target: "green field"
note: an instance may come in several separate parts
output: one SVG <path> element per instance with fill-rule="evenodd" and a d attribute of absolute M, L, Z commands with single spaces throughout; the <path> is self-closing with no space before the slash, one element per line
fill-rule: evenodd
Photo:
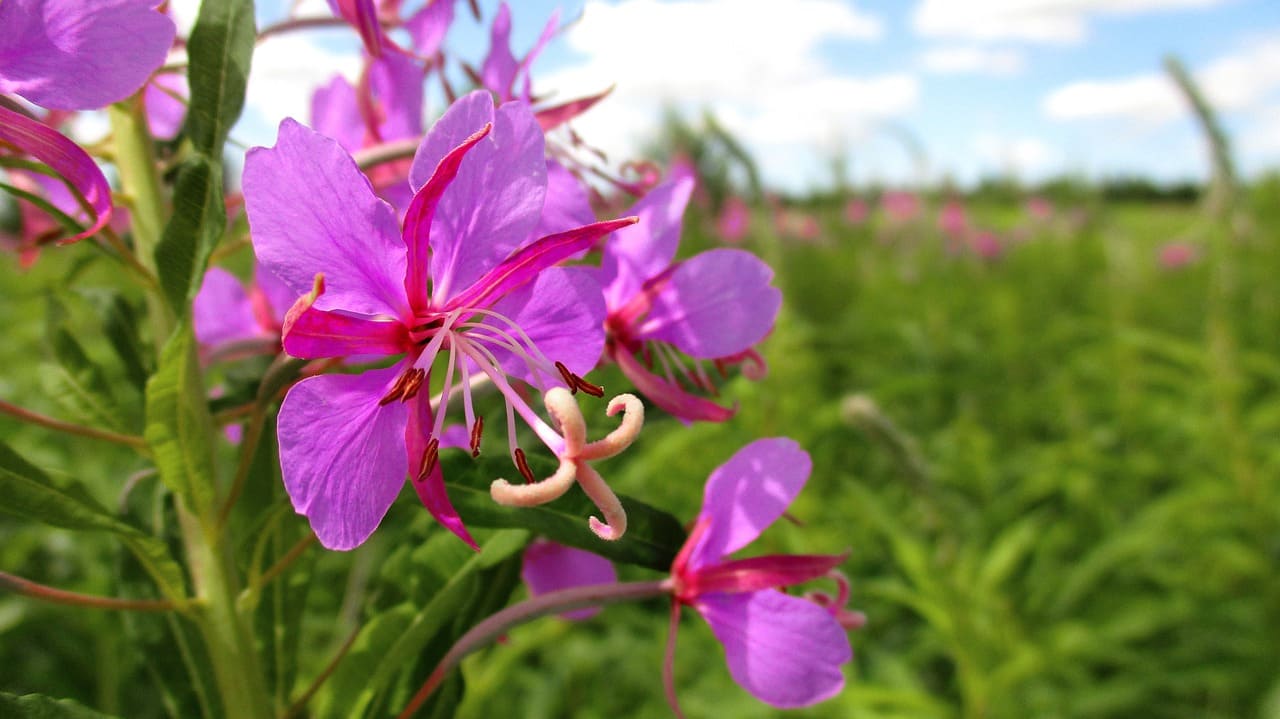
<path fill-rule="evenodd" d="M 1280 253 L 1280 194 L 1265 184 L 1249 193 L 1229 222 L 1215 221 L 1194 205 L 1061 204 L 1049 220 L 1032 221 L 1018 204 L 973 204 L 974 221 L 1012 239 L 999 260 L 949 253 L 934 223 L 935 200 L 916 222 L 847 226 L 836 203 L 815 207 L 823 235 L 814 243 L 780 239 L 759 207 L 746 244 L 775 267 L 785 303 L 775 331 L 763 346 L 770 374 L 759 384 L 736 378 L 723 391 L 742 410 L 729 424 L 687 426 L 655 415 L 631 452 L 601 466 L 613 487 L 691 520 L 708 472 L 754 437 L 790 435 L 814 455 L 814 474 L 791 513 L 803 526 L 780 523 L 752 548 L 760 553 L 852 552 L 844 568 L 869 625 L 852 635 L 856 657 L 843 695 L 794 717 L 1280 717 Z M 516 698 L 525 717 L 665 717 L 660 678 L 667 608 L 658 603 L 613 607 L 582 625 L 544 618 L 464 663 L 467 694 L 458 716 L 495 717 Z M 0 596 L 0 690 L 72 698 L 127 718 L 180 714 L 203 689 L 182 678 L 182 653 L 191 629 L 158 615 L 118 616 Z M 468 557 L 405 495 L 373 542 L 348 555 L 323 555 L 315 548 L 258 607 L 260 621 L 276 623 L 275 641 L 300 641 L 301 666 L 272 666 L 273 679 L 296 695 L 353 629 L 400 600 L 429 600 L 447 566 Z M 94 378 L 57 376 L 44 336 L 50 286 L 66 306 L 65 326 L 108 367 L 119 367 L 96 325 L 114 270 L 86 247 L 49 249 L 30 273 L 0 262 L 0 319 L 6 329 L 0 397 L 48 414 L 77 419 L 93 416 L 64 385 Z M 88 592 L 121 594 L 121 554 L 107 535 L 73 535 L 0 515 L 0 568 L 49 584 Z M 121 449 L 86 446 L 0 416 L 0 432 L 15 449 L 53 474 L 80 478 L 110 507 L 116 507 L 127 479 L 146 463 Z M 676 661 L 677 685 L 689 717 L 774 715 L 731 682 L 718 645 L 701 619 L 686 611 Z M 124 428 L 137 430 L 140 393 L 121 369 L 102 378 L 119 400 Z M 166 513 L 153 479 L 141 477 L 125 505 L 151 525 Z M 335 698 L 359 673 L 343 666 L 311 705 L 315 716 L 344 716 Z M 708 216 L 695 213 L 686 220 L 682 254 L 717 245 Z M 1175 271 L 1159 265 L 1159 248 L 1173 239 L 1195 244 L 1199 259 Z M 287 549 L 306 523 L 287 513 L 279 541 Z M 612 390 L 626 383 L 607 369 L 596 377 Z M 270 507 L 279 486 L 250 487 Z M 624 577 L 652 578 L 646 571 L 627 567 Z"/>

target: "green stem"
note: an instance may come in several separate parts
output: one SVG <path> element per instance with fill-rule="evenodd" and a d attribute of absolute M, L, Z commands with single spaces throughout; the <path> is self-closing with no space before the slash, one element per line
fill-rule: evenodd
<path fill-rule="evenodd" d="M 154 254 L 165 225 L 165 202 L 154 153 L 154 142 L 149 132 L 139 99 L 135 98 L 108 106 L 108 114 L 112 127 L 116 161 L 123 191 L 128 196 L 135 255 L 140 264 L 153 276 L 159 277 Z M 173 330 L 174 318 L 159 290 L 148 293 L 148 312 L 152 319 L 154 334 L 153 340 L 158 352 Z"/>
<path fill-rule="evenodd" d="M 203 608 L 196 618 L 213 668 L 222 703 L 223 716 L 250 719 L 271 719 L 273 713 L 271 701 L 247 618 L 237 611 L 236 598 L 239 593 L 239 581 L 230 557 L 215 532 L 205 531 L 205 525 L 185 508 L 179 506 L 180 517 L 191 573 Z"/>

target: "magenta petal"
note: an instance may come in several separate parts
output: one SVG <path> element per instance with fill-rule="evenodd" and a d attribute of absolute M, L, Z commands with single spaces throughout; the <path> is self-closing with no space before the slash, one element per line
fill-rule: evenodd
<path fill-rule="evenodd" d="M 479 547 L 470 534 L 448 496 L 441 467 L 438 461 L 425 478 L 414 478 L 411 483 L 420 500 L 436 520 L 474 550 L 479 551 Z M 408 461 L 416 476 L 430 438 L 434 417 L 424 391 L 411 401 L 409 420 L 404 435 Z"/>
<path fill-rule="evenodd" d="M 533 597 L 555 591 L 599 584 L 612 584 L 617 582 L 617 575 L 612 563 L 600 556 L 587 551 L 562 545 L 548 540 L 537 540 L 527 547 L 523 556 L 522 577 Z M 600 608 L 587 608 L 563 613 L 564 618 L 574 620 L 585 620 L 599 613 Z"/>
<path fill-rule="evenodd" d="M 803 487 L 811 471 L 811 457 L 792 439 L 780 437 L 757 440 L 739 450 L 725 463 L 712 472 L 705 486 L 703 504 L 699 517 L 709 519 L 709 528 L 690 558 L 690 566 L 696 568 L 714 563 L 751 542 L 766 528 L 781 516 Z"/>
<path fill-rule="evenodd" d="M 492 270 L 488 272 L 465 291 L 456 295 L 445 304 L 445 310 L 461 307 L 484 307 L 522 285 L 544 270 L 587 250 L 600 238 L 619 228 L 632 224 L 635 218 L 624 218 L 592 224 L 542 238 L 516 252 Z"/>
<path fill-rule="evenodd" d="M 255 252 L 261 263 L 300 296 L 312 290 L 315 274 L 324 274 L 326 291 L 316 302 L 318 309 L 339 309 L 364 315 L 409 316 L 403 285 L 406 259 L 394 210 L 375 196 L 369 182 L 346 152 L 334 141 L 288 118 L 280 124 L 277 144 L 272 148 L 252 148 L 246 158 L 242 184 Z"/>
<path fill-rule="evenodd" d="M 376 100 L 379 116 L 377 125 L 379 138 L 383 141 L 420 137 L 423 133 L 424 91 L 425 70 L 421 64 L 406 54 L 396 53 L 386 53 L 369 64 L 367 70 L 367 85 Z"/>
<path fill-rule="evenodd" d="M 401 490 L 408 469 L 404 441 L 409 412 L 402 402 L 379 404 L 403 369 L 396 366 L 355 375 L 336 374 L 320 375 L 303 380 L 290 389 L 279 411 L 278 428 L 281 466 L 285 486 L 296 512 L 306 516 L 323 547 L 344 551 L 360 545 L 373 532 Z"/>
<path fill-rule="evenodd" d="M 173 140 L 181 129 L 186 116 L 187 104 L 181 98 L 189 98 L 189 91 L 186 75 L 179 73 L 158 74 L 144 88 L 143 97 L 148 124 L 152 135 L 160 139 Z"/>
<path fill-rule="evenodd" d="M 406 212 L 403 227 L 403 236 L 407 251 L 407 271 L 405 281 L 405 289 L 411 305 L 415 307 L 426 307 L 429 301 L 428 292 L 429 276 L 428 259 L 430 255 L 430 229 L 441 198 L 456 176 L 465 155 L 492 130 L 492 125 L 486 124 L 443 157 L 429 178 L 413 197 Z"/>
<path fill-rule="evenodd" d="M 559 10 L 555 9 L 552 13 L 542 32 L 534 45 L 520 62 L 517 73 L 522 76 L 522 87 L 520 99 L 524 102 L 529 103 L 533 102 L 532 93 L 531 67 L 558 29 L 559 23 Z"/>
<path fill-rule="evenodd" d="M 206 273 L 193 305 L 193 319 L 195 336 L 199 344 L 207 348 L 214 348 L 225 343 L 262 337 L 264 333 L 255 317 L 249 297 L 239 279 L 226 270 L 218 267 L 211 267 Z"/>
<path fill-rule="evenodd" d="M 588 110 L 612 92 L 613 88 L 611 87 L 600 93 L 572 100 L 556 105 L 543 108 L 537 111 L 536 115 L 541 127 L 547 132 L 575 118 Z"/>
<path fill-rule="evenodd" d="M 497 94 L 501 101 L 513 99 L 512 91 L 517 70 L 517 63 L 510 49 L 511 15 L 508 5 L 504 0 L 500 5 L 491 27 L 490 48 L 481 68 L 481 78 L 485 87 Z"/>
<path fill-rule="evenodd" d="M 382 56 L 384 44 L 389 44 L 384 35 L 377 16 L 377 11 L 373 0 L 328 0 L 328 4 L 333 12 L 347 21 L 358 31 L 369 55 L 375 58 Z"/>
<path fill-rule="evenodd" d="M 793 708 L 807 706 L 835 696 L 845 686 L 841 666 L 853 658 L 846 632 L 828 610 L 808 601 L 772 589 L 739 595 L 711 594 L 702 596 L 694 605 L 724 646 L 727 663 L 734 680 L 761 701 L 779 708 Z"/>
<path fill-rule="evenodd" d="M 736 409 L 726 408 L 712 401 L 687 392 L 677 385 L 652 373 L 624 348 L 620 348 L 613 356 L 623 373 L 639 392 L 661 409 L 678 418 L 688 421 L 702 421 L 721 422 L 726 421 L 734 415 Z"/>
<path fill-rule="evenodd" d="M 543 237 L 594 223 L 596 219 L 584 186 L 572 173 L 554 160 L 547 160 L 547 192 L 539 224 L 534 234 L 538 237 Z"/>
<path fill-rule="evenodd" d="M 651 310 L 635 333 L 638 339 L 656 339 L 670 342 L 694 358 L 711 359 L 737 354 L 752 347 L 770 333 L 781 304 L 781 292 L 770 284 L 773 274 L 772 269 L 752 254 L 742 250 L 721 248 L 706 251 L 679 264 L 654 297 Z"/>
<path fill-rule="evenodd" d="M 605 311 L 598 284 L 587 268 L 557 268 L 545 269 L 532 281 L 493 304 L 490 309 L 520 327 L 541 353 L 552 362 L 560 361 L 572 372 L 583 376 L 596 366 L 604 346 L 603 322 Z M 506 373 L 538 386 L 560 385 L 563 381 L 558 373 L 534 375 L 526 362 L 508 350 L 490 341 L 484 344 L 493 353 Z M 512 334 L 511 325 L 486 317 L 482 323 Z M 484 336 L 485 332 L 468 332 L 469 337 L 478 338 Z"/>
<path fill-rule="evenodd" d="M 318 132 L 336 140 L 349 153 L 353 153 L 362 148 L 364 144 L 366 131 L 358 107 L 355 88 L 343 76 L 337 75 L 327 84 L 316 89 L 312 95 L 310 111 L 311 125 Z"/>
<path fill-rule="evenodd" d="M 164 61 L 175 35 L 174 22 L 154 9 L 158 0 L 2 0 L 0 8 L 0 93 L 14 93 L 46 108 L 67 110 L 96 109 L 134 94 Z"/>
<path fill-rule="evenodd" d="M 429 58 L 434 57 L 439 50 L 453 20 L 456 0 L 432 0 L 405 21 L 405 27 L 413 41 L 414 49 L 419 56 Z"/>
<path fill-rule="evenodd" d="M 271 319 L 270 325 L 282 326 L 286 314 L 296 301 L 298 295 L 273 274 L 267 270 L 259 263 L 255 262 L 254 271 L 254 286 L 262 294 L 268 305 L 264 308 Z M 259 322 L 264 318 L 259 314 Z"/>
<path fill-rule="evenodd" d="M 6 143 L 44 163 L 76 189 L 85 199 L 96 216 L 90 227 L 66 240 L 73 241 L 92 236 L 108 224 L 112 214 L 110 188 L 103 173 L 84 150 L 61 134 L 42 123 L 0 106 L 0 143 Z M 0 1 L 0 9 L 9 3 Z"/>
<path fill-rule="evenodd" d="M 488 123 L 494 124 L 491 133 L 468 153 L 448 191 L 442 197 L 432 224 L 430 273 L 433 281 L 432 300 L 442 305 L 531 239 L 540 218 L 546 191 L 546 166 L 543 134 L 526 105 L 511 102 L 494 110 L 490 94 L 477 90 L 454 103 L 427 134 L 414 159 L 409 178 L 415 190 L 423 187 L 443 157 Z"/>
<path fill-rule="evenodd" d="M 692 596 L 713 593 L 743 593 L 794 585 L 824 577 L 847 559 L 847 555 L 769 555 L 713 564 L 684 575 L 682 594 Z"/>
<path fill-rule="evenodd" d="M 310 298 L 303 296 L 287 316 L 281 333 L 284 350 L 294 357 L 310 359 L 364 355 L 392 355 L 402 353 L 410 344 L 406 327 L 397 320 L 377 321 L 317 309 L 309 304 Z"/>
<path fill-rule="evenodd" d="M 619 307 L 639 291 L 645 281 L 666 269 L 674 259 L 679 241 L 683 215 L 695 184 L 691 178 L 685 177 L 656 187 L 632 207 L 628 214 L 640 217 L 638 224 L 619 231 L 607 241 L 602 258 L 601 268 L 606 301 L 611 309 Z"/>

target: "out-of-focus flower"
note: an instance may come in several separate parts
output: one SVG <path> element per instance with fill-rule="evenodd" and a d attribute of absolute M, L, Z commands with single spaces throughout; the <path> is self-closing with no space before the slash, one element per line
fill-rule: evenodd
<path fill-rule="evenodd" d="M 978 231 L 969 240 L 969 248 L 982 259 L 990 261 L 998 259 L 1003 253 L 1005 248 L 1004 244 L 998 235 L 990 231 Z"/>
<path fill-rule="evenodd" d="M 570 547 L 545 539 L 537 539 L 526 548 L 522 563 L 522 577 L 532 596 L 575 587 L 617 583 L 617 574 L 612 563 L 600 556 L 585 550 Z M 591 618 L 601 611 L 598 606 L 561 613 L 564 618 L 572 620 L 583 620 Z"/>
<path fill-rule="evenodd" d="M 963 204 L 957 200 L 950 200 L 941 208 L 938 218 L 938 229 L 950 238 L 962 238 L 969 230 L 968 214 Z"/>
<path fill-rule="evenodd" d="M 1047 220 L 1052 217 L 1054 210 L 1052 203 L 1047 198 L 1036 196 L 1030 198 L 1026 201 L 1025 208 L 1028 215 L 1032 218 L 1039 221 Z"/>
<path fill-rule="evenodd" d="M 811 470 L 811 459 L 792 439 L 760 439 L 743 448 L 711 474 L 706 485 L 703 506 L 691 534 L 673 564 L 672 644 L 681 606 L 692 606 L 708 623 L 723 646 L 732 678 L 757 698 L 777 708 L 805 707 L 836 695 L 844 686 L 842 667 L 853 655 L 840 615 L 831 602 L 821 603 L 783 593 L 779 588 L 828 576 L 845 558 L 839 555 L 778 555 L 735 560 L 725 558 L 755 540 L 761 532 L 781 516 L 805 484 Z M 670 704 L 678 712 L 673 683 L 673 647 L 669 645 L 664 674 Z"/>
<path fill-rule="evenodd" d="M 514 418 L 517 413 L 558 457 L 567 441 L 535 413 L 511 383 L 514 378 L 544 389 L 565 380 L 593 388 L 579 376 L 593 368 L 602 350 L 604 306 L 589 270 L 554 266 L 635 219 L 599 223 L 536 239 L 547 192 L 542 132 L 526 107 L 514 102 L 495 109 L 489 93 L 475 92 L 457 101 L 422 140 L 409 175 L 415 194 L 401 229 L 393 209 L 374 195 L 370 184 L 339 144 L 288 119 L 281 124 L 276 147 L 250 150 L 242 184 L 256 253 L 263 265 L 295 293 L 303 294 L 284 319 L 283 344 L 289 354 L 306 359 L 366 355 L 404 355 L 394 366 L 361 373 L 313 376 L 293 386 L 283 402 L 278 427 L 283 477 L 296 511 L 307 516 L 322 545 L 338 550 L 358 546 L 374 530 L 397 495 L 407 473 L 424 504 L 441 523 L 469 543 L 474 543 L 448 500 L 437 459 L 444 418 L 457 374 L 468 428 L 476 450 L 484 422 L 472 410 L 471 377 L 483 374 L 501 393 L 506 403 L 509 451 L 520 472 L 532 480 L 515 438 Z M 426 396 L 433 364 L 442 355 L 444 378 L 438 408 Z"/>
<path fill-rule="evenodd" d="M 297 298 L 296 294 L 269 272 L 257 265 L 252 284 L 247 290 L 236 276 L 222 268 L 212 267 L 206 273 L 193 305 L 193 324 L 196 338 L 207 361 L 248 354 L 279 353 L 281 332 L 287 313 Z"/>
<path fill-rule="evenodd" d="M 143 88 L 143 100 L 149 128 L 153 136 L 159 139 L 168 140 L 175 138 L 181 129 L 186 115 L 189 90 L 185 73 L 159 73 Z"/>
<path fill-rule="evenodd" d="M 920 202 L 918 196 L 911 192 L 899 191 L 891 191 L 885 193 L 881 199 L 881 208 L 888 216 L 891 221 L 898 222 L 906 222 L 915 218 L 920 210 Z"/>
<path fill-rule="evenodd" d="M 1199 258 L 1199 249 L 1191 243 L 1174 241 L 1161 246 L 1158 252 L 1159 265 L 1165 270 L 1177 270 L 1195 263 Z"/>
<path fill-rule="evenodd" d="M 869 209 L 867 203 L 862 198 L 851 198 L 846 203 L 844 209 L 844 218 L 846 222 L 851 225 L 859 225 L 865 222 L 869 214 Z"/>
<path fill-rule="evenodd" d="M 739 243 L 745 236 L 750 226 L 750 209 L 746 202 L 737 196 L 732 196 L 727 199 L 716 221 L 716 231 L 723 241 L 734 243 Z"/>
<path fill-rule="evenodd" d="M 681 261 L 675 261 L 683 215 L 693 188 L 693 178 L 683 177 L 654 188 L 630 210 L 641 219 L 636 225 L 618 231 L 605 245 L 601 268 L 601 283 L 608 312 L 606 352 L 641 393 L 667 412 L 686 420 L 724 421 L 734 412 L 684 389 L 676 376 L 693 388 L 714 393 L 716 388 L 702 362 L 710 360 L 719 372 L 733 364 L 748 362 L 752 378 L 762 376 L 763 360 L 752 348 L 771 331 L 781 302 L 781 292 L 770 284 L 774 272 L 748 251 L 724 248 L 710 250 Z M 689 367 L 680 355 L 694 359 Z"/>

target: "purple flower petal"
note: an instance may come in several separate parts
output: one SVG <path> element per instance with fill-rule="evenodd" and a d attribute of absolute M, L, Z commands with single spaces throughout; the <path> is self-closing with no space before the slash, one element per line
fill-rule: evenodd
<path fill-rule="evenodd" d="M 703 504 L 699 517 L 709 519 L 709 528 L 690 558 L 689 565 L 693 568 L 715 563 L 751 542 L 783 513 L 803 487 L 811 471 L 812 465 L 810 457 L 793 439 L 781 437 L 756 440 L 741 449 L 725 463 L 712 472 L 705 486 Z"/>
<path fill-rule="evenodd" d="M 384 44 L 390 44 L 389 40 L 385 37 L 378 19 L 377 11 L 373 0 L 328 0 L 329 5 L 334 14 L 344 19 L 358 31 L 369 55 L 376 58 L 383 54 Z"/>
<path fill-rule="evenodd" d="M 404 440 L 409 411 L 402 402 L 379 403 L 404 368 L 397 366 L 356 375 L 333 374 L 310 377 L 293 386 L 283 401 L 278 419 L 280 458 L 285 486 L 296 512 L 306 516 L 322 545 L 330 549 L 345 550 L 358 546 L 374 531 L 400 491 L 408 468 Z"/>
<path fill-rule="evenodd" d="M 164 61 L 176 33 L 173 21 L 154 9 L 158 2 L 153 0 L 3 0 L 0 9 L 0 93 L 15 93 L 45 108 L 71 110 L 99 108 L 134 94 Z"/>
<path fill-rule="evenodd" d="M 20 113 L 0 106 L 0 143 L 6 143 L 44 163 L 76 189 L 85 199 L 95 214 L 94 222 L 82 232 L 68 238 L 66 242 L 79 240 L 94 235 L 110 221 L 112 213 L 110 187 L 100 169 L 80 147 L 53 129 Z M 8 4 L 7 0 L 0 7 Z"/>
<path fill-rule="evenodd" d="M 346 152 L 335 142 L 287 118 L 280 125 L 277 143 L 273 148 L 253 148 L 246 157 L 242 183 L 255 252 L 261 263 L 300 296 L 310 291 L 316 274 L 324 274 L 326 291 L 315 303 L 318 309 L 339 309 L 363 315 L 388 315 L 402 319 L 410 314 L 403 286 L 406 256 L 394 210 L 375 196 L 369 182 Z"/>
<path fill-rule="evenodd" d="M 651 311 L 636 331 L 636 338 L 666 340 L 694 358 L 713 359 L 743 352 L 762 340 L 771 330 L 781 303 L 781 292 L 769 284 L 773 276 L 772 269 L 752 254 L 742 250 L 722 248 L 707 251 L 679 264 L 654 298 Z"/>
<path fill-rule="evenodd" d="M 592 209 L 584 186 L 571 172 L 553 160 L 547 160 L 547 191 L 539 225 L 534 234 L 539 237 L 555 234 L 595 222 L 595 215 Z"/>
<path fill-rule="evenodd" d="M 513 99 L 512 91 L 518 66 L 510 48 L 511 12 L 505 0 L 500 5 L 491 27 L 490 48 L 481 68 L 481 78 L 485 87 L 497 94 L 502 101 Z"/>
<path fill-rule="evenodd" d="M 440 201 L 431 229 L 431 257 L 432 300 L 440 305 L 463 290 L 529 240 L 540 219 L 546 191 L 546 166 L 543 134 L 526 105 L 511 102 L 494 110 L 490 94 L 480 89 L 456 101 L 428 133 L 415 156 L 409 177 L 415 192 L 425 184 L 443 157 L 488 123 L 494 123 L 491 133 L 468 153 L 448 191 Z"/>
<path fill-rule="evenodd" d="M 410 343 L 405 325 L 398 321 L 375 321 L 335 312 L 319 310 L 310 305 L 308 298 L 304 296 L 286 316 L 282 332 L 282 341 L 285 351 L 294 357 L 310 359 L 364 355 L 382 356 L 402 353 Z"/>
<path fill-rule="evenodd" d="M 619 231 L 607 241 L 602 258 L 601 268 L 607 306 L 612 309 L 619 307 L 638 292 L 645 281 L 666 269 L 674 259 L 679 241 L 683 215 L 695 184 L 689 177 L 657 186 L 632 207 L 628 214 L 639 216 L 640 220 L 636 225 Z"/>
<path fill-rule="evenodd" d="M 523 556 L 522 577 L 532 596 L 536 596 L 555 591 L 599 584 L 617 583 L 617 575 L 612 563 L 600 556 L 587 551 L 562 545 L 548 540 L 537 540 L 527 547 Z M 561 613 L 564 618 L 572 620 L 585 620 L 599 613 L 600 608 L 596 607 Z"/>
<path fill-rule="evenodd" d="M 287 313 L 296 301 L 298 294 L 293 291 L 278 278 L 259 263 L 255 262 L 254 273 L 254 286 L 262 293 L 267 304 L 266 309 L 272 320 L 271 325 L 281 326 Z M 263 319 L 260 314 L 259 321 Z"/>
<path fill-rule="evenodd" d="M 584 375 L 596 366 L 604 346 L 603 322 L 605 311 L 598 284 L 587 268 L 548 268 L 537 274 L 536 279 L 502 298 L 491 306 L 491 311 L 504 316 L 520 327 L 543 355 L 553 362 L 560 361 L 574 374 Z M 537 386 L 562 385 L 559 374 L 533 373 L 526 362 L 508 350 L 485 342 L 498 360 L 504 372 Z M 511 333 L 511 325 L 486 317 L 483 324 Z M 488 333 L 468 333 L 473 337 Z"/>
<path fill-rule="evenodd" d="M 559 8 L 553 11 L 535 44 L 520 62 L 518 67 L 517 74 L 522 75 L 522 87 L 520 99 L 526 103 L 532 103 L 532 88 L 531 67 L 548 43 L 559 29 Z"/>
<path fill-rule="evenodd" d="M 613 356 L 623 373 L 639 392 L 661 409 L 676 417 L 686 421 L 703 421 L 722 422 L 731 419 L 737 409 L 724 407 L 710 400 L 689 393 L 676 384 L 652 373 L 624 348 L 620 348 Z"/>
<path fill-rule="evenodd" d="M 316 131 L 334 139 L 349 153 L 353 153 L 364 146 L 366 130 L 359 112 L 355 88 L 341 75 L 334 77 L 329 83 L 316 89 L 312 96 L 310 112 L 311 124 Z"/>
<path fill-rule="evenodd" d="M 180 73 L 164 73 L 155 75 L 153 80 L 144 87 L 143 97 L 148 125 L 153 136 L 166 140 L 170 140 L 177 136 L 185 120 L 188 104 L 180 99 L 190 97 L 186 76 Z"/>
<path fill-rule="evenodd" d="M 207 348 L 212 348 L 231 342 L 262 337 L 264 333 L 255 317 L 250 300 L 240 280 L 227 270 L 212 266 L 206 273 L 201 286 L 194 301 L 193 318 L 195 336 L 199 344 Z"/>
<path fill-rule="evenodd" d="M 793 708 L 811 705 L 836 695 L 845 686 L 841 666 L 853 658 L 846 632 L 828 610 L 806 600 L 774 590 L 764 591 L 737 595 L 705 594 L 694 605 L 710 625 L 717 639 L 724 645 L 727 663 L 734 680 L 761 701 L 779 708 Z"/>
<path fill-rule="evenodd" d="M 406 453 L 409 466 L 416 474 L 411 483 L 420 500 L 436 520 L 474 550 L 480 550 L 448 497 L 440 464 L 436 462 L 425 478 L 417 476 L 430 438 L 433 425 L 433 415 L 425 391 L 411 401 L 409 419 L 404 435 Z"/>
<path fill-rule="evenodd" d="M 372 119 L 380 141 L 386 141 L 421 137 L 423 132 L 424 92 L 425 69 L 417 61 L 404 54 L 394 52 L 385 54 L 368 64 L 366 80 L 368 91 L 372 93 L 378 116 Z"/>
<path fill-rule="evenodd" d="M 456 0 L 432 0 L 405 21 L 405 27 L 413 41 L 414 49 L 419 56 L 430 58 L 438 52 L 453 20 Z"/>

